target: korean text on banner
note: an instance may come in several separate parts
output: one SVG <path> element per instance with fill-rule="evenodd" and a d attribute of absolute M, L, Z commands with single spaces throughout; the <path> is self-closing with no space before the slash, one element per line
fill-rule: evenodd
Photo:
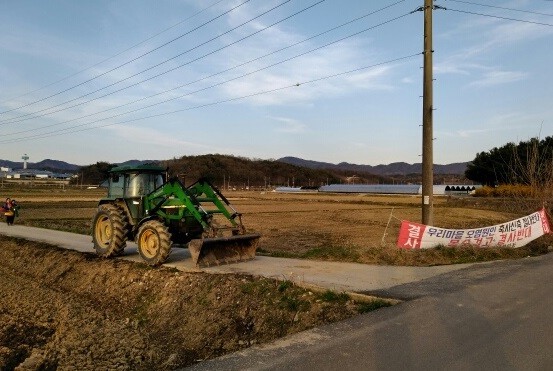
<path fill-rule="evenodd" d="M 492 226 L 473 229 L 447 229 L 424 225 L 407 221 L 402 221 L 400 231 L 397 242 L 397 247 L 409 249 L 430 248 L 440 245 L 451 247 L 467 245 L 485 247 L 520 247 L 525 245 L 531 241 L 551 232 L 550 225 L 545 210 L 541 209 L 533 214 L 508 222 Z"/>

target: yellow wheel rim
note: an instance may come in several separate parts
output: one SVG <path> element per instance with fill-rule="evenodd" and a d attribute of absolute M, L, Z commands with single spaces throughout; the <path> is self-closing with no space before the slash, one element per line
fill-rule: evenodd
<path fill-rule="evenodd" d="M 159 238 L 155 232 L 151 230 L 147 229 L 140 235 L 140 248 L 143 254 L 147 258 L 154 258 L 157 254 L 159 250 L 160 244 Z"/>
<path fill-rule="evenodd" d="M 109 245 L 110 242 L 112 237 L 112 226 L 110 221 L 108 217 L 106 216 L 98 220 L 96 226 L 96 234 L 97 240 L 100 244 L 105 245 Z"/>

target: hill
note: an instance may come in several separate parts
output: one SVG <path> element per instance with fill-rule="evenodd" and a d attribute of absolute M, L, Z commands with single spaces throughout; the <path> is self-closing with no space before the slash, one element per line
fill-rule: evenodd
<path fill-rule="evenodd" d="M 46 170 L 56 173 L 77 173 L 82 169 L 86 169 L 97 165 L 79 166 L 81 165 L 71 164 L 63 161 L 48 159 L 46 159 L 35 163 L 27 162 L 27 169 Z M 14 170 L 19 170 L 23 169 L 23 162 L 17 162 L 5 160 L 0 160 L 0 166 L 10 168 Z M 114 165 L 138 165 L 146 163 L 159 163 L 159 161 L 149 160 L 129 160 L 124 162 L 113 164 Z"/>
<path fill-rule="evenodd" d="M 26 164 L 29 169 L 48 170 L 58 172 L 75 172 L 79 170 L 80 166 L 62 161 L 49 159 L 46 159 L 39 162 L 34 163 L 30 162 Z M 15 169 L 23 169 L 23 162 L 14 162 L 6 160 L 0 160 L 0 166 Z"/>
<path fill-rule="evenodd" d="M 385 165 L 376 165 L 378 166 L 352 164 L 345 162 L 337 164 L 307 160 L 295 157 L 284 157 L 277 160 L 277 161 L 308 168 L 317 169 L 328 169 L 352 172 L 370 173 L 375 175 L 388 176 L 398 175 L 421 174 L 422 170 L 422 163 L 409 164 L 404 162 L 398 162 Z M 434 174 L 441 174 L 464 175 L 468 162 L 455 163 L 444 165 L 434 164 Z"/>
<path fill-rule="evenodd" d="M 171 175 L 178 176 L 187 183 L 205 176 L 219 186 L 242 188 L 249 187 L 264 187 L 278 185 L 312 187 L 333 183 L 364 183 L 368 184 L 389 183 L 421 183 L 421 164 L 410 164 L 403 162 L 375 166 L 352 164 L 344 162 L 337 164 L 306 160 L 294 157 L 286 157 L 276 160 L 251 159 L 227 155 L 211 154 L 197 156 L 185 156 L 168 160 L 130 160 L 116 164 L 101 162 L 86 166 L 80 166 L 61 161 L 48 159 L 35 163 L 28 163 L 28 168 L 66 173 L 80 172 L 87 184 L 97 184 L 107 178 L 107 173 L 111 167 L 118 165 L 136 165 L 146 163 L 156 163 L 169 168 Z M 458 183 L 464 181 L 464 173 L 467 163 L 456 163 L 445 165 L 435 165 L 435 183 Z M 21 169 L 24 163 L 0 160 L 0 166 Z"/>
<path fill-rule="evenodd" d="M 255 186 L 260 187 L 279 185 L 313 187 L 333 183 L 345 183 L 351 174 L 345 171 L 338 170 L 316 169 L 289 164 L 274 160 L 257 160 L 218 154 L 196 156 L 184 156 L 180 158 L 159 162 L 163 166 L 169 168 L 172 175 L 182 177 L 186 184 L 201 177 L 206 177 L 217 185 L 221 185 L 242 188 Z M 358 173 L 357 178 L 360 182 L 379 183 L 389 180 L 381 176 L 365 173 Z"/>

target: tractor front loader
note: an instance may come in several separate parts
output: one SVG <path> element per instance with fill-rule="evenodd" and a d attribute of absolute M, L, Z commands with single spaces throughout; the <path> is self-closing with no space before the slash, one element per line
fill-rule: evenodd
<path fill-rule="evenodd" d="M 139 253 L 145 262 L 152 266 L 163 264 L 167 259 L 173 246 L 186 244 L 189 250 L 195 265 L 201 267 L 254 259 L 260 235 L 248 233 L 242 223 L 241 214 L 236 211 L 222 193 L 207 180 L 203 179 L 186 188 L 177 178 L 164 181 L 165 170 L 159 167 L 147 165 L 123 166 L 112 169 L 108 183 L 108 197 L 100 200 L 97 212 L 93 220 L 92 232 L 94 247 L 98 255 L 105 257 L 113 257 L 123 253 L 127 240 L 136 240 Z"/>

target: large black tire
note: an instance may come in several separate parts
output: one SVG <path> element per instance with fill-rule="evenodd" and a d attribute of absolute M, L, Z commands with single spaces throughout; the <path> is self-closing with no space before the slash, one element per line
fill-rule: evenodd
<path fill-rule="evenodd" d="M 151 220 L 144 223 L 139 229 L 137 237 L 137 242 L 139 254 L 148 265 L 153 266 L 157 266 L 163 264 L 167 259 L 171 251 L 171 247 L 172 243 L 171 238 L 171 234 L 163 223 L 157 220 Z"/>
<path fill-rule="evenodd" d="M 92 231 L 93 241 L 96 252 L 99 256 L 107 258 L 122 255 L 126 244 L 128 229 L 129 228 L 126 214 L 120 207 L 110 204 L 106 204 L 100 206 L 93 220 Z"/>

